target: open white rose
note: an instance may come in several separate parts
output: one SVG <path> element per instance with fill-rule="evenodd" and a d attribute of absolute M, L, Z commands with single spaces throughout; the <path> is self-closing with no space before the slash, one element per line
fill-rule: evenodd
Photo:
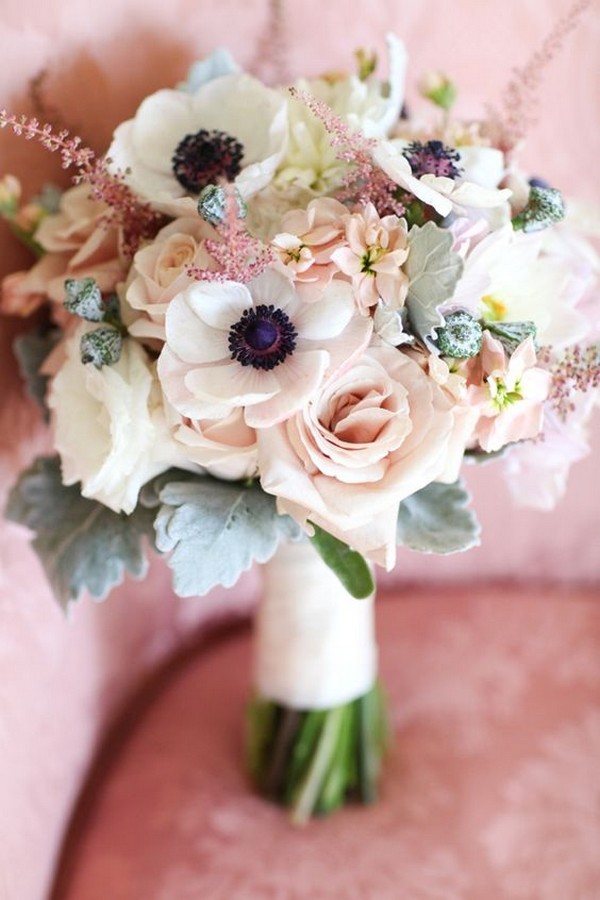
<path fill-rule="evenodd" d="M 98 368 L 91 364 L 82 364 L 80 357 L 80 339 L 88 327 L 83 325 L 66 340 L 64 347 L 65 359 L 50 383 L 48 403 L 52 412 L 55 447 L 61 457 L 63 482 L 70 485 L 80 481 L 82 495 L 101 502 L 116 512 L 131 513 L 136 505 L 140 488 L 150 479 L 172 466 L 191 468 L 170 435 L 153 366 L 143 348 L 133 340 L 125 339 L 119 362 Z"/>
<path fill-rule="evenodd" d="M 289 514 L 302 524 L 313 522 L 348 543 L 373 561 L 390 569 L 395 561 L 397 511 L 400 501 L 442 475 L 455 428 L 452 404 L 439 386 L 406 354 L 384 344 L 372 346 L 352 368 L 326 383 L 296 415 L 276 427 L 258 431 L 259 470 L 263 489 L 277 497 L 279 512 Z"/>

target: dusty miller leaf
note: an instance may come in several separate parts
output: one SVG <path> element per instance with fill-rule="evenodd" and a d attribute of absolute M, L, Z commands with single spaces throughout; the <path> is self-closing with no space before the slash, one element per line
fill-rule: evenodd
<path fill-rule="evenodd" d="M 290 517 L 277 515 L 275 498 L 265 493 L 258 484 L 248 485 L 220 481 L 207 477 L 188 481 L 175 481 L 164 486 L 160 492 L 161 507 L 155 520 L 156 541 L 159 551 L 171 553 L 168 563 L 174 574 L 173 581 L 175 593 L 183 597 L 206 594 L 215 585 L 232 586 L 254 561 L 265 562 L 273 555 L 282 539 L 299 539 L 302 530 Z"/>
<path fill-rule="evenodd" d="M 10 493 L 6 512 L 7 518 L 31 529 L 35 534 L 32 544 L 38 555 L 57 599 L 65 609 L 69 602 L 78 599 L 86 589 L 97 600 L 104 599 L 111 589 L 122 582 L 126 570 L 138 579 L 144 576 L 148 564 L 142 546 L 143 535 L 152 535 L 152 513 L 140 507 L 131 515 L 117 514 L 100 503 L 81 497 L 79 485 L 67 487 L 62 484 L 58 457 L 40 457 L 21 477 Z"/>
<path fill-rule="evenodd" d="M 14 352 L 19 365 L 20 372 L 27 385 L 27 390 L 30 396 L 37 401 L 47 417 L 48 411 L 45 401 L 48 377 L 40 373 L 39 370 L 45 360 L 60 339 L 60 333 L 58 329 L 52 329 L 42 333 L 30 333 L 21 335 L 14 340 Z"/>
<path fill-rule="evenodd" d="M 474 513 L 468 508 L 471 498 L 463 483 L 459 481 L 452 484 L 443 484 L 434 482 L 407 498 L 400 504 L 397 529 L 397 543 L 410 549 L 425 553 L 449 554 L 466 550 L 479 545 L 480 527 Z"/>
<path fill-rule="evenodd" d="M 461 275 L 463 266 L 461 258 L 452 251 L 453 238 L 449 231 L 440 228 L 432 222 L 427 222 L 423 227 L 415 226 L 409 230 L 410 253 L 402 268 L 410 280 L 406 302 L 409 323 L 414 335 L 427 344 L 435 335 L 435 329 L 444 325 L 444 320 L 439 311 L 439 307 L 452 296 L 457 282 Z"/>

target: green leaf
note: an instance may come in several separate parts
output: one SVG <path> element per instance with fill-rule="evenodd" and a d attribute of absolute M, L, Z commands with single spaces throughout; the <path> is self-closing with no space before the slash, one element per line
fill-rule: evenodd
<path fill-rule="evenodd" d="M 402 268 L 409 279 L 409 285 L 406 306 L 410 328 L 417 338 L 428 344 L 435 338 L 435 329 L 444 325 L 444 320 L 438 308 L 452 296 L 456 284 L 462 273 L 463 264 L 461 259 L 452 249 L 453 239 L 451 233 L 428 221 L 423 227 L 415 226 L 409 230 L 410 253 Z"/>
<path fill-rule="evenodd" d="M 263 563 L 272 557 L 282 539 L 297 540 L 301 535 L 301 529 L 290 517 L 277 515 L 275 498 L 265 493 L 258 484 L 249 485 L 225 482 L 207 477 L 189 481 L 173 481 L 160 490 L 161 507 L 155 520 L 157 546 L 160 551 L 172 553 L 168 563 L 174 574 L 174 590 L 180 596 L 203 595 L 216 585 L 232 586 L 254 561 Z"/>
<path fill-rule="evenodd" d="M 397 531 L 397 543 L 410 549 L 425 553 L 449 554 L 466 550 L 479 544 L 480 528 L 473 512 L 467 508 L 471 498 L 464 486 L 460 481 L 452 484 L 443 484 L 434 482 L 407 498 L 400 504 Z"/>
<path fill-rule="evenodd" d="M 309 523 L 314 529 L 314 535 L 309 539 L 326 564 L 337 576 L 350 595 L 357 599 L 364 599 L 372 595 L 375 588 L 372 574 L 366 561 L 359 553 L 353 550 L 346 544 L 311 522 Z"/>
<path fill-rule="evenodd" d="M 85 589 L 97 600 L 104 599 L 111 589 L 122 582 L 126 569 L 136 578 L 143 577 L 148 566 L 142 545 L 143 536 L 152 534 L 152 513 L 139 507 L 131 516 L 115 513 L 100 503 L 81 497 L 79 485 L 67 487 L 62 484 L 58 457 L 43 457 L 37 459 L 30 469 L 24 472 L 10 494 L 6 512 L 7 518 L 31 529 L 35 534 L 32 544 L 38 555 L 57 599 L 66 608 L 70 600 L 78 600 Z"/>
<path fill-rule="evenodd" d="M 32 398 L 36 400 L 48 417 L 48 411 L 45 401 L 45 397 L 48 380 L 48 376 L 40 374 L 39 370 L 45 360 L 60 339 L 60 330 L 52 329 L 42 333 L 32 333 L 20 335 L 14 342 L 14 352 L 19 365 L 20 372 L 26 383 L 28 392 Z"/>

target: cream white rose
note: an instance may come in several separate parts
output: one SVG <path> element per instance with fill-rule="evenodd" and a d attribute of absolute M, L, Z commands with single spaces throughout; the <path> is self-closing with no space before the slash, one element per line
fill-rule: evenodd
<path fill-rule="evenodd" d="M 321 387 L 301 411 L 278 426 L 258 432 L 259 468 L 263 488 L 277 497 L 280 512 L 289 514 L 302 524 L 313 522 L 351 545 L 372 560 L 390 569 L 395 560 L 397 510 L 400 501 L 434 480 L 444 472 L 447 454 L 455 426 L 451 402 L 439 386 L 407 355 L 383 344 L 371 347 L 353 367 Z"/>
<path fill-rule="evenodd" d="M 140 487 L 150 479 L 172 466 L 189 467 L 170 434 L 154 369 L 144 349 L 132 339 L 126 339 L 118 363 L 97 368 L 91 364 L 83 365 L 80 359 L 80 339 L 88 326 L 81 326 L 64 344 L 65 359 L 50 383 L 48 403 L 52 412 L 55 447 L 61 457 L 63 482 L 70 485 L 80 481 L 82 495 L 101 502 L 116 512 L 131 513 L 136 505 Z"/>

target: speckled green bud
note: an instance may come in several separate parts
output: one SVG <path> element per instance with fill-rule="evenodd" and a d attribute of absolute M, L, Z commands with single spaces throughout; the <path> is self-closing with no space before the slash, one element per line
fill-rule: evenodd
<path fill-rule="evenodd" d="M 80 346 L 81 360 L 83 364 L 92 364 L 99 369 L 106 365 L 116 364 L 121 356 L 123 341 L 121 333 L 115 328 L 111 326 L 103 326 L 95 330 L 87 332 L 81 338 Z"/>
<path fill-rule="evenodd" d="M 531 186 L 527 206 L 512 220 L 513 229 L 527 232 L 533 232 L 542 230 L 562 220 L 565 215 L 565 204 L 561 193 L 557 189 L 538 186 Z"/>
<path fill-rule="evenodd" d="M 198 200 L 198 212 L 201 217 L 210 224 L 217 225 L 223 222 L 226 217 L 226 201 L 227 197 L 225 188 L 218 185 L 207 185 L 200 193 Z M 237 205 L 237 216 L 241 219 L 245 218 L 247 214 L 247 206 L 239 190 L 235 187 L 234 194 Z"/>
<path fill-rule="evenodd" d="M 99 322 L 103 319 L 105 310 L 103 304 L 101 291 L 93 277 L 88 277 L 81 279 L 66 279 L 64 283 L 65 295 L 64 305 L 67 311 L 88 321 Z"/>
<path fill-rule="evenodd" d="M 469 313 L 463 310 L 458 310 L 445 317 L 445 324 L 437 331 L 437 345 L 443 355 L 454 358 L 467 359 L 475 356 L 480 352 L 482 341 L 482 329 L 480 323 Z"/>

